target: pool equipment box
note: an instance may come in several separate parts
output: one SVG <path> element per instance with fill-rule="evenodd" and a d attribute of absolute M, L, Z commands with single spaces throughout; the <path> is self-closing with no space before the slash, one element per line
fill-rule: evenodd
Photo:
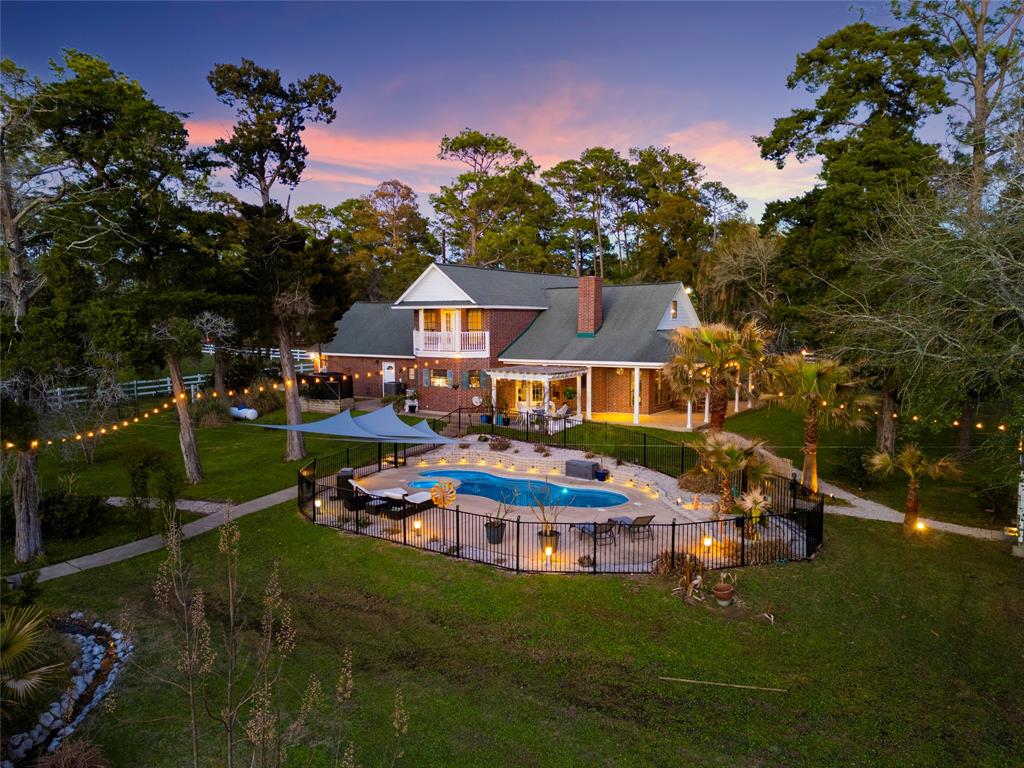
<path fill-rule="evenodd" d="M 599 469 L 599 463 L 594 461 L 577 459 L 570 459 L 565 462 L 565 475 L 569 477 L 591 480 L 595 478 Z"/>

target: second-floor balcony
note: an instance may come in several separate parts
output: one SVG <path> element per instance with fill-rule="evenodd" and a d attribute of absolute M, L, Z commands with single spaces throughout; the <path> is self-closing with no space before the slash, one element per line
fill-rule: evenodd
<path fill-rule="evenodd" d="M 485 331 L 414 331 L 414 352 L 417 356 L 438 354 L 480 357 L 490 357 L 489 332 Z"/>

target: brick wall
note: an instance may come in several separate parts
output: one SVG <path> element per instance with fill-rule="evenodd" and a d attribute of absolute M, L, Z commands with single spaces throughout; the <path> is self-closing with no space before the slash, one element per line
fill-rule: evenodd
<path fill-rule="evenodd" d="M 578 280 L 578 318 L 577 333 L 594 334 L 601 327 L 603 320 L 603 309 L 602 298 L 603 278 L 596 276 L 581 276 Z"/>
<path fill-rule="evenodd" d="M 400 380 L 410 388 L 414 386 L 414 380 L 409 376 L 411 366 L 416 363 L 408 359 L 381 357 L 348 357 L 325 355 L 326 369 L 329 374 L 340 374 L 351 378 L 353 386 L 353 395 L 357 397 L 381 397 L 383 391 L 381 375 L 381 361 L 393 361 L 396 365 L 396 380 Z"/>
<path fill-rule="evenodd" d="M 482 328 L 490 334 L 490 357 L 460 358 L 420 357 L 415 360 L 419 370 L 436 368 L 452 370 L 454 383 L 459 384 L 458 388 L 423 386 L 421 373 L 417 378 L 416 389 L 419 395 L 419 404 L 421 409 L 433 411 L 449 412 L 459 407 L 472 407 L 472 400 L 475 396 L 486 397 L 490 392 L 490 385 L 486 384 L 483 388 L 461 388 L 462 371 L 487 369 L 501 367 L 497 356 L 526 329 L 538 313 L 531 310 L 483 310 Z"/>
<path fill-rule="evenodd" d="M 617 368 L 594 367 L 593 372 L 592 412 L 609 412 L 632 413 L 631 396 L 633 385 L 633 368 L 623 366 L 621 375 L 616 373 Z M 640 414 L 649 414 L 672 408 L 674 406 L 670 395 L 660 405 L 655 400 L 658 371 L 650 369 L 640 369 Z M 663 383 L 663 387 L 667 388 L 667 384 Z"/>

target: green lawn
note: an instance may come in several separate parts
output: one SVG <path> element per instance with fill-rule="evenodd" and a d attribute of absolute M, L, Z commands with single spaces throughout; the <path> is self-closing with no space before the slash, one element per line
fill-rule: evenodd
<path fill-rule="evenodd" d="M 225 426 L 212 428 L 196 428 L 197 443 L 204 470 L 204 481 L 197 485 L 185 487 L 182 495 L 186 498 L 241 502 L 255 498 L 294 484 L 297 468 L 309 460 L 287 463 L 283 461 L 286 433 L 279 430 L 261 430 L 248 423 L 235 422 Z M 40 461 L 41 484 L 44 489 L 55 486 L 63 474 L 74 473 L 78 476 L 77 492 L 124 496 L 129 492 L 129 479 L 121 460 L 124 450 L 134 444 L 147 444 L 161 448 L 170 454 L 179 467 L 183 466 L 178 439 L 178 426 L 169 413 L 163 413 L 144 423 L 105 437 L 97 449 L 94 464 L 86 464 L 79 452 L 66 461 L 54 447 L 42 451 Z M 310 456 L 332 453 L 356 444 L 307 434 L 305 443 Z M 284 424 L 283 408 L 261 419 L 257 423 Z M 329 414 L 304 414 L 304 421 L 315 421 Z"/>
<path fill-rule="evenodd" d="M 135 521 L 124 508 L 109 508 L 109 513 L 101 529 L 89 535 L 71 539 L 61 539 L 50 537 L 44 539 L 46 555 L 43 559 L 29 567 L 58 563 L 127 543 L 143 537 L 148 534 L 141 533 Z M 13 557 L 13 541 L 7 538 L 14 535 L 5 530 L 0 547 L 0 576 L 26 570 L 26 566 L 15 563 Z M 201 516 L 187 512 L 178 512 L 182 524 L 197 519 Z"/>
<path fill-rule="evenodd" d="M 285 597 L 294 608 L 299 648 L 286 667 L 285 713 L 296 708 L 310 671 L 319 674 L 330 692 L 345 648 L 355 653 L 355 694 L 345 727 L 356 745 L 359 765 L 377 765 L 390 742 L 392 698 L 400 686 L 411 720 L 402 765 L 413 766 L 899 766 L 1010 766 L 1024 754 L 1024 690 L 1019 681 L 1020 648 L 1024 646 L 1024 562 L 1010 557 L 1006 546 L 936 533 L 907 540 L 893 524 L 829 517 L 823 550 L 815 561 L 737 571 L 740 606 L 724 610 L 711 605 L 689 606 L 669 594 L 672 582 L 653 578 L 521 576 L 315 527 L 299 519 L 290 504 L 241 519 L 243 577 L 249 594 L 257 595 L 272 559 L 281 558 Z M 186 711 L 181 696 L 131 668 L 117 685 L 115 710 L 94 712 L 83 734 L 101 744 L 116 765 L 179 766 L 188 752 Z M 48 583 L 42 601 L 56 610 L 85 610 L 114 621 L 125 607 L 136 615 L 140 662 L 167 674 L 174 663 L 166 626 L 154 607 L 152 581 L 160 557 L 156 554 Z M 185 543 L 215 621 L 224 606 L 214 534 Z M 784 693 L 689 685 L 658 680 L 663 676 L 783 688 Z M 212 724 L 204 720 L 205 744 L 220 740 Z M 305 756 L 293 751 L 288 765 L 306 765 Z M 258 609 L 250 608 L 246 619 L 258 626 Z M 771 606 L 775 625 L 760 617 Z"/>
<path fill-rule="evenodd" d="M 921 514 L 926 517 L 972 526 L 1000 528 L 1011 523 L 1009 512 L 995 516 L 986 509 L 989 503 L 977 493 L 974 486 L 987 470 L 982 464 L 972 463 L 965 466 L 964 478 L 959 481 L 923 479 L 921 489 Z M 848 450 L 852 447 L 865 452 L 874 448 L 874 429 L 860 432 L 828 431 L 822 433 L 818 457 L 820 477 L 857 494 L 899 510 L 903 509 L 906 490 L 906 479 L 899 475 L 886 480 L 875 480 L 868 487 L 860 487 L 848 479 L 846 466 L 858 452 Z M 802 421 L 799 415 L 784 411 L 763 408 L 742 413 L 727 420 L 725 429 L 746 436 L 763 438 L 774 453 L 793 461 L 798 471 L 802 464 Z M 922 438 L 919 442 L 928 454 L 937 457 L 952 453 L 954 446 L 954 432 L 951 428 Z"/>

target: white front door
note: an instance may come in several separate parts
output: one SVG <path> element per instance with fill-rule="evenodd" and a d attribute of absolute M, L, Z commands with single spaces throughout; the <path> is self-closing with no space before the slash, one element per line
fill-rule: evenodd
<path fill-rule="evenodd" d="M 391 383 L 395 381 L 396 375 L 396 363 L 392 362 L 382 362 L 381 375 L 383 383 Z"/>
<path fill-rule="evenodd" d="M 442 309 L 440 312 L 441 348 L 450 351 L 460 351 L 458 330 L 459 332 L 459 311 L 451 309 Z"/>

